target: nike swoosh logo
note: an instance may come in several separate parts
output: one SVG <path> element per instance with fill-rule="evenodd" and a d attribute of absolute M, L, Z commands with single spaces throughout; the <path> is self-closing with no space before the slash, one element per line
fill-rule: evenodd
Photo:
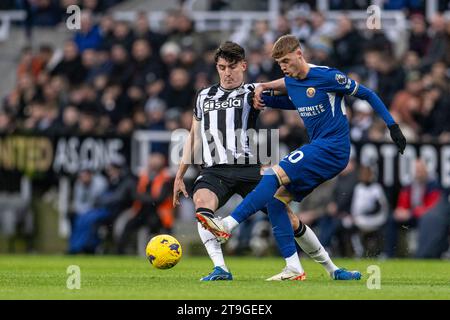
<path fill-rule="evenodd" d="M 221 275 L 217 275 L 219 276 L 215 276 L 211 277 L 211 280 L 226 280 L 227 278 L 228 277 Z"/>

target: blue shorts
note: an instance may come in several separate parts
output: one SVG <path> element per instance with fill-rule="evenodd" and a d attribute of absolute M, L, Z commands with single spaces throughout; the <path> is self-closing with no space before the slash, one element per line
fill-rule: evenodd
<path fill-rule="evenodd" d="M 333 145 L 327 145 L 322 142 L 312 142 L 301 147 L 292 152 L 281 160 L 279 165 L 286 173 L 290 180 L 289 184 L 284 187 L 294 196 L 294 200 L 300 202 L 318 186 L 322 183 L 333 178 L 341 172 L 347 165 L 349 160 L 350 148 L 345 145 L 340 147 Z"/>

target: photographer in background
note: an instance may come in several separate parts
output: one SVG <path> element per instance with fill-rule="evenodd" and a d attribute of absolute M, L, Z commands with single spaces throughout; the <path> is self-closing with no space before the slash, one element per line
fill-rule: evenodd
<path fill-rule="evenodd" d="M 73 209 L 69 218 L 71 222 L 72 228 L 68 251 L 69 254 L 86 253 L 94 253 L 96 244 L 90 243 L 91 238 L 90 235 L 92 221 L 107 215 L 107 211 L 103 207 L 100 211 L 95 205 L 97 198 L 103 194 L 107 189 L 107 181 L 103 175 L 96 173 L 88 166 L 85 163 L 81 168 L 74 186 L 73 203 Z"/>
<path fill-rule="evenodd" d="M 174 217 L 172 203 L 172 192 L 173 182 L 166 163 L 166 157 L 160 153 L 154 153 L 149 156 L 147 167 L 140 175 L 132 196 L 134 200 L 132 207 L 132 217 L 128 220 L 122 233 L 118 245 L 118 254 L 126 254 L 128 251 L 128 246 L 130 242 L 130 238 L 142 227 L 147 226 L 151 234 L 164 233 L 170 233 L 174 222 Z"/>
<path fill-rule="evenodd" d="M 381 253 L 382 245 L 382 228 L 386 221 L 388 213 L 388 203 L 383 189 L 381 185 L 374 181 L 374 176 L 371 168 L 367 166 L 361 166 L 359 170 L 359 181 L 354 190 L 351 209 L 351 213 L 354 224 L 357 228 L 360 241 L 362 245 L 362 250 L 355 250 L 358 257 L 376 257 Z"/>

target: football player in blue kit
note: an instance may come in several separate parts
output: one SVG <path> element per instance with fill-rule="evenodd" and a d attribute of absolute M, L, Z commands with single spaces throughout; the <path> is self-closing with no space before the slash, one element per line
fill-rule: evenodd
<path fill-rule="evenodd" d="M 222 220 L 205 216 L 197 216 L 198 220 L 221 241 L 226 241 L 234 228 L 251 215 L 263 208 L 267 208 L 277 244 L 286 262 L 284 271 L 266 280 L 305 280 L 305 274 L 297 254 L 292 226 L 285 205 L 294 200 L 300 202 L 320 184 L 338 175 L 346 166 L 349 160 L 350 149 L 349 125 L 345 113 L 344 95 L 350 95 L 366 100 L 384 121 L 390 130 L 390 135 L 402 155 L 406 145 L 406 139 L 383 103 L 374 92 L 346 76 L 336 69 L 309 64 L 305 61 L 298 39 L 291 35 L 285 35 L 277 40 L 272 50 L 272 57 L 277 61 L 285 75 L 284 78 L 261 84 L 255 89 L 254 107 L 262 109 L 266 106 L 286 110 L 297 110 L 306 127 L 310 142 L 295 150 L 281 160 L 279 164 L 266 171 L 258 185 L 239 205 L 230 215 Z M 358 271 L 349 271 L 340 269 L 330 272 L 332 277 L 345 280 L 360 279 L 361 275 Z M 295 234 L 312 232 L 307 225 L 300 224 Z M 319 241 L 314 248 L 318 248 L 326 253 Z M 274 91 L 282 95 L 273 95 Z"/>

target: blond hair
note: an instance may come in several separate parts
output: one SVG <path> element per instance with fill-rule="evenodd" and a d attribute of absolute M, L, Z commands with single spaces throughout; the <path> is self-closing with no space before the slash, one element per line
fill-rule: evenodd
<path fill-rule="evenodd" d="M 273 59 L 278 59 L 289 53 L 293 52 L 294 51 L 298 48 L 300 48 L 300 43 L 298 39 L 294 36 L 292 35 L 284 35 L 277 40 L 273 46 L 271 55 Z"/>

